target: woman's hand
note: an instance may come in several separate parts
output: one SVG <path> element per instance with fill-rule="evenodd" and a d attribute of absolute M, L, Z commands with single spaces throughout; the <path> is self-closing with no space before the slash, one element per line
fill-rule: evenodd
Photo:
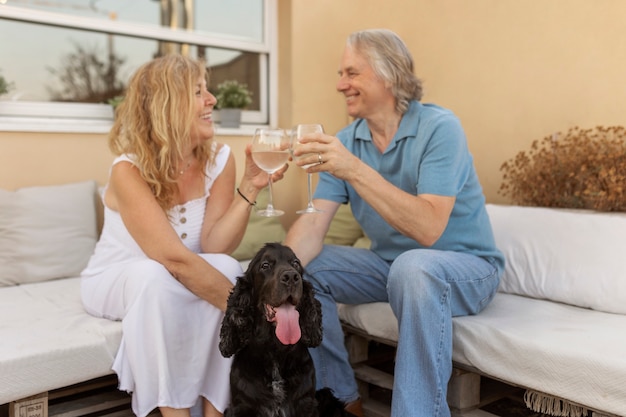
<path fill-rule="evenodd" d="M 245 161 L 244 174 L 241 183 L 242 184 L 246 183 L 251 185 L 258 190 L 262 189 L 268 185 L 268 173 L 264 171 L 256 165 L 251 155 L 251 150 L 252 144 L 247 144 L 245 151 Z M 282 179 L 288 168 L 288 164 L 286 164 L 272 175 L 272 182 L 274 183 Z"/>

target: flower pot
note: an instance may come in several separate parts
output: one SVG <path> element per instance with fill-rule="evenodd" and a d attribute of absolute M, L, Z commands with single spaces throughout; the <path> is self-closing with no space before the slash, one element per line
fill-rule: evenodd
<path fill-rule="evenodd" d="M 224 108 L 219 110 L 220 116 L 220 123 L 221 127 L 237 128 L 240 127 L 241 118 L 241 114 L 242 110 L 233 108 Z"/>

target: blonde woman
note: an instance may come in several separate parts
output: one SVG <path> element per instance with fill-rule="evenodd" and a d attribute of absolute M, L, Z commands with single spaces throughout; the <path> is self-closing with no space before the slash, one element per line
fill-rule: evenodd
<path fill-rule="evenodd" d="M 216 99 L 207 89 L 205 68 L 202 63 L 179 55 L 168 55 L 153 60 L 139 68 L 129 83 L 125 97 L 118 109 L 109 140 L 110 148 L 116 156 L 102 197 L 105 208 L 104 227 L 92 258 L 82 274 L 82 300 L 87 311 L 93 315 L 123 322 L 123 337 L 112 368 L 119 377 L 121 390 L 132 392 L 132 406 L 135 414 L 142 417 L 158 407 L 163 416 L 189 416 L 192 407 L 201 401 L 204 417 L 221 416 L 229 400 L 229 376 L 231 360 L 222 357 L 218 349 L 220 326 L 229 293 L 237 276 L 242 273 L 239 263 L 227 255 L 237 247 L 244 233 L 251 207 L 260 189 L 267 185 L 267 174 L 251 162 L 250 149 L 246 149 L 246 164 L 237 195 L 234 191 L 236 176 L 235 161 L 228 146 L 213 141 L 214 127 L 212 116 Z M 281 179 L 286 167 L 274 175 L 273 180 Z"/>

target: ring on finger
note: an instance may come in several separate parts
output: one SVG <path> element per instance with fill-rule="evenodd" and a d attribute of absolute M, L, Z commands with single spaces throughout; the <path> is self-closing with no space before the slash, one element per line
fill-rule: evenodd
<path fill-rule="evenodd" d="M 322 161 L 321 153 L 318 153 L 318 164 L 321 164 L 319 165 L 323 164 L 323 159 Z"/>

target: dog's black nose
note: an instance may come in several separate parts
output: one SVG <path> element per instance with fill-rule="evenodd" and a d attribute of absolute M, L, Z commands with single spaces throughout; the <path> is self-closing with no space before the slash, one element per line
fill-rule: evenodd
<path fill-rule="evenodd" d="M 287 285 L 291 285 L 297 283 L 300 279 L 300 275 L 295 271 L 287 271 L 282 274 L 280 279 L 283 284 Z"/>

